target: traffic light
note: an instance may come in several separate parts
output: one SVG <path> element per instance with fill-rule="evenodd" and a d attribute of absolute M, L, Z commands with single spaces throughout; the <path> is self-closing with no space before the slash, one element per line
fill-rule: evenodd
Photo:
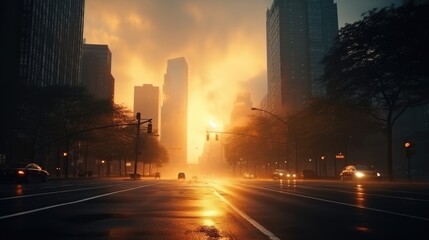
<path fill-rule="evenodd" d="M 407 141 L 404 143 L 405 153 L 407 158 L 410 158 L 415 152 L 414 148 L 413 150 L 414 145 L 411 141 Z"/>
<path fill-rule="evenodd" d="M 148 124 L 147 133 L 151 134 L 152 132 L 152 123 L 150 123 Z"/>

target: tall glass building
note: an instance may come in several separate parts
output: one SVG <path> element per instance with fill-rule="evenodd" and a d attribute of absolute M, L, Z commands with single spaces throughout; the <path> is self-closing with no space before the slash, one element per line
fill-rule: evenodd
<path fill-rule="evenodd" d="M 1 34 L 0 55 L 1 59 L 0 70 L 0 110 L 6 117 L 0 118 L 0 164 L 9 158 L 18 161 L 32 156 L 23 156 L 23 147 L 13 149 L 14 145 L 18 144 L 18 139 L 24 134 L 17 134 L 24 128 L 23 124 L 29 124 L 33 122 L 25 111 L 20 111 L 20 100 L 25 97 L 24 91 L 25 87 L 66 86 L 78 86 L 80 80 L 81 54 L 83 41 L 84 7 L 84 0 L 0 0 L 1 21 L 0 30 Z"/>
<path fill-rule="evenodd" d="M 338 26 L 337 7 L 333 0 L 274 0 L 272 6 L 267 10 L 266 17 L 267 51 L 267 80 L 268 84 L 267 105 L 267 110 L 288 116 L 303 108 L 313 95 L 324 95 L 324 89 L 315 81 L 321 74 L 323 70 L 323 66 L 320 62 L 331 46 L 338 32 Z"/>
<path fill-rule="evenodd" d="M 8 57 L 8 61 L 2 61 L 9 69 L 9 71 L 2 72 L 2 78 L 8 81 L 16 82 L 20 85 L 26 85 L 49 86 L 56 85 L 77 86 L 79 82 L 79 78 L 81 62 L 81 52 L 83 41 L 84 5 L 84 0 L 64 0 L 60 1 L 52 0 L 5 0 L 0 3 L 2 7 L 2 29 L 1 27 L 3 41 L 7 44 L 2 46 L 2 52 Z"/>

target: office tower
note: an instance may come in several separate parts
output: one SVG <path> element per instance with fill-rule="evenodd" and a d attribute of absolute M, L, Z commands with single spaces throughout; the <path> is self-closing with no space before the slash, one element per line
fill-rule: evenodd
<path fill-rule="evenodd" d="M 320 62 L 333 43 L 338 31 L 338 26 L 337 7 L 333 0 L 274 0 L 273 4 L 267 11 L 266 27 L 267 41 L 267 77 L 268 83 L 267 106 L 267 110 L 277 113 L 285 114 L 288 116 L 303 108 L 312 96 L 323 95 L 325 90 L 316 81 L 323 71 L 323 66 Z"/>
<path fill-rule="evenodd" d="M 41 1 L 31 0 L 1 0 L 0 5 L 0 15 L 1 23 L 0 27 L 1 37 L 0 50 L 1 54 L 0 87 L 0 110 L 3 114 L 0 123 L 0 159 L 17 162 L 25 158 L 23 149 L 31 144 L 24 145 L 26 133 L 24 128 L 34 123 L 34 119 L 30 118 L 26 112 L 22 110 L 21 100 L 28 95 L 23 94 L 29 87 L 61 86 L 79 86 L 83 36 L 84 0 L 45 0 Z"/>
<path fill-rule="evenodd" d="M 81 63 L 81 52 L 83 40 L 83 32 L 84 0 L 68 0 L 60 1 L 52 0 L 38 1 L 32 0 L 28 1 L 22 0 L 5 0 L 0 3 L 2 10 L 2 23 L 8 23 L 1 25 L 2 44 L 1 48 L 2 56 L 2 81 L 12 82 L 17 85 L 48 86 L 77 86 L 79 82 L 79 78 Z"/>
<path fill-rule="evenodd" d="M 82 54 L 82 80 L 81 85 L 87 89 L 89 94 L 98 99 L 109 100 L 112 102 L 114 101 L 114 78 L 111 73 L 111 61 L 112 55 L 107 45 L 88 44 L 84 44 Z"/>
<path fill-rule="evenodd" d="M 157 134 L 159 127 L 159 87 L 155 86 L 151 84 L 143 84 L 143 86 L 134 86 L 134 116 L 137 112 L 141 112 L 141 119 L 152 119 L 152 129 L 153 133 Z"/>
<path fill-rule="evenodd" d="M 163 104 L 161 110 L 161 143 L 168 150 L 170 161 L 170 167 L 174 170 L 179 170 L 185 168 L 187 161 L 187 137 L 188 91 L 188 66 L 184 57 L 179 57 L 181 58 L 169 59 L 167 63 L 167 70 L 164 76 L 163 95 Z"/>

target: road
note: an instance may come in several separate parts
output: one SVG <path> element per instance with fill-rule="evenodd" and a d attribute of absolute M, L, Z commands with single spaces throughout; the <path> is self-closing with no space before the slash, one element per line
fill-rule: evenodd
<path fill-rule="evenodd" d="M 245 240 L 258 239 L 418 239 L 429 228 L 429 185 L 425 183 L 397 183 L 385 182 L 365 183 L 330 181 L 285 181 L 242 179 L 211 180 L 207 179 L 194 180 L 156 179 L 133 180 L 125 179 L 95 179 L 82 179 L 54 180 L 45 183 L 30 183 L 26 184 L 0 183 L 0 239 L 6 239 L 117 239 L 241 239 Z"/>

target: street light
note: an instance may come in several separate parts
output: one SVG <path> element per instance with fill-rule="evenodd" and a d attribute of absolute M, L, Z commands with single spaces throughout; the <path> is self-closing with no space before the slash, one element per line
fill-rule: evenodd
<path fill-rule="evenodd" d="M 287 122 L 278 116 L 273 113 L 263 109 L 252 107 L 251 110 L 256 111 L 254 110 L 259 111 L 261 111 L 267 113 L 276 118 L 280 121 L 285 124 L 286 130 L 287 132 Z"/>
<path fill-rule="evenodd" d="M 254 111 L 261 111 L 267 113 L 283 123 L 285 126 L 285 144 L 287 141 L 287 125 L 288 125 L 287 121 L 284 120 L 278 116 L 273 113 L 263 109 L 252 107 L 251 110 Z M 285 156 L 285 163 L 286 163 L 288 159 L 287 144 L 285 148 L 286 149 Z M 295 160 L 295 172 L 297 172 L 297 163 Z"/>

